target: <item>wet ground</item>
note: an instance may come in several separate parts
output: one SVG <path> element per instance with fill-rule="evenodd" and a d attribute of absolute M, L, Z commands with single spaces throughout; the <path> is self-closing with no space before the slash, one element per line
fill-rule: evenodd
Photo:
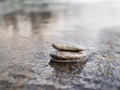
<path fill-rule="evenodd" d="M 44 4 L 41 10 L 41 5 L 37 4 L 38 5 L 26 4 L 23 7 L 25 8 L 18 7 L 17 10 L 13 8 L 6 7 L 7 9 L 1 14 L 0 19 L 0 90 L 120 90 L 120 10 L 120 3 L 89 3 L 85 4 L 65 4 L 67 5 L 60 4 L 53 6 L 48 5 Z M 60 63 L 50 62 L 50 58 L 49 53 L 55 50 L 51 46 L 52 43 L 58 41 L 67 41 L 79 44 L 85 46 L 88 57 L 88 61 L 84 63 Z"/>

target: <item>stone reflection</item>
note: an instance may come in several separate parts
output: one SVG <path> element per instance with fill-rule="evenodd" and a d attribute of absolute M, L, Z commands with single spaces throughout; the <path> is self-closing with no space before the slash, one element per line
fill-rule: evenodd
<path fill-rule="evenodd" d="M 76 62 L 66 62 L 68 63 L 61 62 L 57 63 L 59 62 L 50 61 L 49 64 L 52 65 L 50 66 L 54 68 L 54 70 L 58 70 L 66 72 L 79 73 L 80 73 L 82 69 L 83 69 L 85 64 L 86 64 L 86 62 L 82 63 Z"/>
<path fill-rule="evenodd" d="M 53 73 L 53 80 L 56 85 L 56 87 L 59 87 L 60 89 L 61 90 L 69 90 L 67 89 L 73 87 L 69 85 L 71 85 L 75 82 L 80 84 L 81 80 L 80 82 L 80 77 L 79 76 L 81 73 L 83 69 L 86 64 L 86 62 L 82 63 L 77 63 L 79 62 L 74 63 L 76 62 L 70 63 L 72 62 L 68 63 L 62 62 L 61 64 L 59 61 L 59 63 L 51 61 L 49 62 L 50 66 L 54 68 Z M 77 77 L 77 81 L 76 79 Z"/>

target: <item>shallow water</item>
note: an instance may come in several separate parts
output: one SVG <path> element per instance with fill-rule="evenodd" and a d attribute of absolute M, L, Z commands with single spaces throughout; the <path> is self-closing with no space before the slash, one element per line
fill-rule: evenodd
<path fill-rule="evenodd" d="M 0 90 L 119 90 L 120 88 L 120 16 L 120 3 L 98 3 L 76 4 L 59 4 L 57 3 L 53 5 L 49 4 L 43 4 L 41 7 L 41 4 L 20 3 L 16 2 L 16 8 L 7 5 L 5 2 L 1 8 L 6 8 L 6 10 L 0 9 L 3 11 L 0 16 L 1 20 L 0 21 Z M 88 56 L 88 61 L 84 63 L 60 63 L 50 62 L 50 58 L 49 53 L 55 50 L 51 46 L 52 43 L 58 41 L 67 41 L 80 44 L 86 47 L 86 52 Z"/>

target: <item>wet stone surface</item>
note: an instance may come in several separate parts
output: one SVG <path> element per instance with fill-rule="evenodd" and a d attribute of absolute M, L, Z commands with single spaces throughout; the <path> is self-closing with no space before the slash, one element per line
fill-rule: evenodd
<path fill-rule="evenodd" d="M 120 52 L 119 54 L 120 48 L 120 17 L 120 3 L 108 3 L 110 4 L 104 3 L 94 3 L 89 4 L 71 5 L 67 9 L 63 10 L 55 10 L 51 11 L 47 10 L 42 13 L 35 11 L 37 7 L 37 11 L 41 11 L 40 10 L 39 6 L 34 5 L 30 5 L 24 6 L 24 9 L 15 11 L 8 7 L 8 11 L 4 10 L 4 14 L 0 15 L 1 19 L 0 20 L 0 90 L 119 90 L 120 88 Z M 88 61 L 83 63 L 61 63 L 51 62 L 50 59 L 49 53 L 53 51 L 53 48 L 51 48 L 52 41 L 62 41 L 64 40 L 70 42 L 74 42 L 86 47 L 85 53 L 88 55 Z M 115 13 L 110 13 L 112 9 Z"/>
<path fill-rule="evenodd" d="M 86 57 L 86 54 L 85 54 L 81 52 L 70 52 L 66 51 L 68 52 L 62 51 L 54 51 L 56 52 L 51 52 L 50 55 L 52 58 L 64 60 L 70 60 L 77 59 L 81 59 Z"/>
<path fill-rule="evenodd" d="M 52 44 L 53 48 L 54 48 L 60 51 L 68 51 L 71 52 L 69 51 L 74 52 L 84 51 L 86 49 L 84 47 L 74 43 L 62 42 L 56 42 L 58 43 L 54 43 Z"/>

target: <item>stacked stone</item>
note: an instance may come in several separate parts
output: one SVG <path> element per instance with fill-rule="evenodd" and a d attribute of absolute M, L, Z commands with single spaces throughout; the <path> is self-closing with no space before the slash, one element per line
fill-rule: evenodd
<path fill-rule="evenodd" d="M 85 55 L 82 51 L 86 50 L 85 49 L 85 48 L 76 44 L 63 42 L 59 42 L 57 43 L 53 43 L 52 46 L 53 48 L 57 50 L 58 51 L 55 51 L 51 53 L 50 54 L 51 58 L 52 57 L 51 61 L 58 62 L 85 62 L 86 61 L 85 57 L 86 59 L 86 53 Z"/>

